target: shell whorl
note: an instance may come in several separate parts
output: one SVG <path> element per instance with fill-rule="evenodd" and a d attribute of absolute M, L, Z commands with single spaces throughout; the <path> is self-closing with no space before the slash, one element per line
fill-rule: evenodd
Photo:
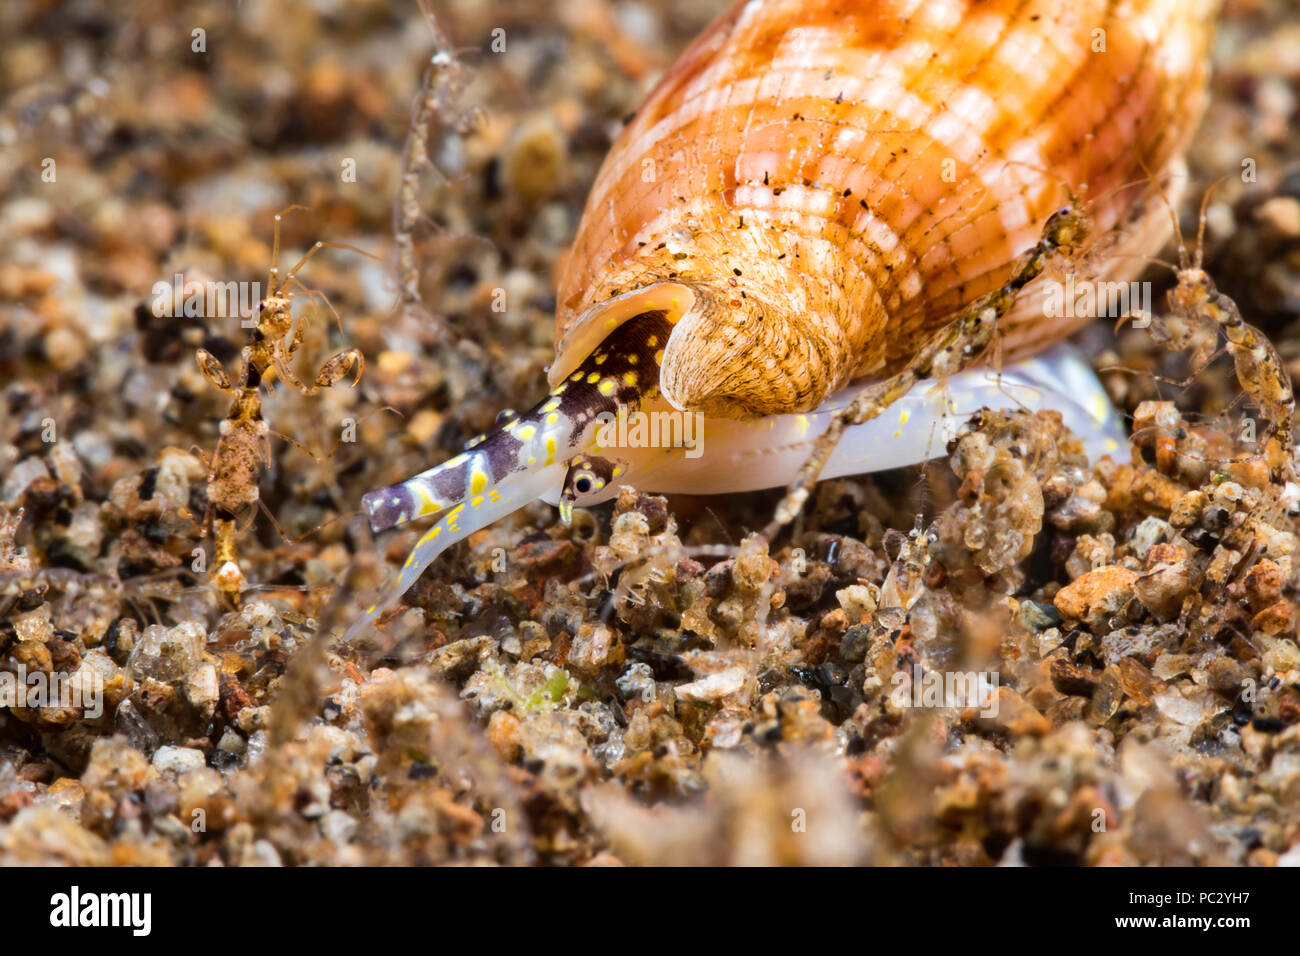
<path fill-rule="evenodd" d="M 1167 171 L 1183 149 L 1204 107 L 1208 41 L 1217 0 L 923 0 L 747 0 L 723 15 L 672 67 L 620 135 L 598 176 L 560 282 L 556 341 L 605 302 L 656 282 L 677 282 L 695 293 L 666 346 L 661 375 L 664 395 L 678 407 L 739 418 L 810 409 L 828 393 L 852 380 L 896 371 L 927 336 L 962 306 L 997 288 L 1070 190 L 1093 202 L 1089 212 L 1098 233 L 1121 228 L 1137 239 L 1125 246 L 1131 275 L 1163 239 L 1162 209 L 1139 189 L 1117 188 Z M 1069 321 L 1047 331 L 1041 310 L 1019 310 L 1002 330 L 1006 354 L 1031 350 L 1071 332 Z"/>
<path fill-rule="evenodd" d="M 852 344 L 835 322 L 799 323 L 796 317 L 804 315 L 787 296 L 776 295 L 766 300 L 750 294 L 741 299 L 734 289 L 702 283 L 696 287 L 696 304 L 672 331 L 660 369 L 660 386 L 665 398 L 677 409 L 700 411 L 709 416 L 742 419 L 814 409 L 824 398 L 824 382 L 836 380 L 852 359 Z"/>

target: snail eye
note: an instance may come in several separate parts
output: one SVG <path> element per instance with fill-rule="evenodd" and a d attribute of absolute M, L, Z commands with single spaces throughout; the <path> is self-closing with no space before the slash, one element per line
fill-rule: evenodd
<path fill-rule="evenodd" d="M 592 481 L 590 477 L 584 475 L 577 478 L 574 483 L 575 490 L 580 494 L 588 494 L 592 489 Z"/>

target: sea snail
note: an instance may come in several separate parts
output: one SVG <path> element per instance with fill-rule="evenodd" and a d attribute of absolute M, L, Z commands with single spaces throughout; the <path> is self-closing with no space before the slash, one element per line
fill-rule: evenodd
<path fill-rule="evenodd" d="M 1218 0 L 744 0 L 716 20 L 666 73 L 616 140 L 596 179 L 560 279 L 550 394 L 531 411 L 508 418 L 462 454 L 411 479 L 366 495 L 362 503 L 376 532 L 425 515 L 442 515 L 414 549 L 391 592 L 354 625 L 353 634 L 398 599 L 442 549 L 541 496 L 568 508 L 607 499 L 625 482 L 647 491 L 727 492 L 784 485 L 832 414 L 861 383 L 894 373 L 960 310 L 1005 286 L 1018 256 L 1035 245 L 1054 210 L 1083 196 L 1094 236 L 1105 236 L 1104 253 L 1081 259 L 1079 280 L 1130 280 L 1166 239 L 1171 224 L 1151 181 L 1170 181 L 1206 102 L 1207 53 Z M 1122 437 L 1092 371 L 1058 346 L 1027 363 L 964 372 L 936 385 L 915 388 L 881 417 L 847 432 L 821 474 L 826 477 L 912 463 L 939 452 L 953 426 L 980 405 L 1054 407 L 1101 452 Z M 1009 362 L 1055 346 L 1089 316 L 1048 317 L 1046 277 L 1023 288 L 997 328 L 1001 356 Z M 698 440 L 664 448 L 665 427 Z M 569 463 L 597 477 L 580 482 Z"/>

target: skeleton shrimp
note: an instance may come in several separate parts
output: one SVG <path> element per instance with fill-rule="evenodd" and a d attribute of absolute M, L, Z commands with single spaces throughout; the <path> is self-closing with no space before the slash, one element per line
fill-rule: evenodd
<path fill-rule="evenodd" d="M 1178 284 L 1167 294 L 1171 312 L 1191 327 L 1182 333 L 1171 329 L 1164 318 L 1151 316 L 1152 329 L 1169 350 L 1185 348 L 1198 329 L 1221 329 L 1233 359 L 1238 383 L 1266 421 L 1267 430 L 1258 438 L 1274 484 L 1297 480 L 1294 459 L 1294 430 L 1295 400 L 1290 378 L 1276 348 L 1262 331 L 1244 320 L 1236 303 L 1220 291 L 1203 267 L 1204 233 L 1208 203 L 1217 183 L 1206 191 L 1201 204 L 1194 256 L 1188 254 L 1174 208 L 1158 182 L 1154 184 L 1172 218 L 1178 250 L 1178 265 L 1174 270 Z M 1195 377 L 1218 353 L 1206 347 L 1199 348 L 1191 360 L 1191 375 L 1181 385 Z"/>
<path fill-rule="evenodd" d="M 322 247 L 343 248 L 374 258 L 372 254 L 347 244 L 317 241 L 283 277 L 279 270 L 281 216 L 301 206 L 290 206 L 275 215 L 274 238 L 267 296 L 259 302 L 256 322 L 241 353 L 241 368 L 237 384 L 232 384 L 219 360 L 204 348 L 195 352 L 200 370 L 210 384 L 233 399 L 220 427 L 218 443 L 210 459 L 205 455 L 208 501 L 199 536 L 214 536 L 214 584 L 232 607 L 238 607 L 245 579 L 239 565 L 237 542 L 239 532 L 250 525 L 258 506 L 266 513 L 282 537 L 289 541 L 260 498 L 258 483 L 261 469 L 271 465 L 270 429 L 262 414 L 263 387 L 270 388 L 276 376 L 306 397 L 332 385 L 354 368 L 353 387 L 359 383 L 365 364 L 360 350 L 347 348 L 323 362 L 311 385 L 304 383 L 291 368 L 294 356 L 304 339 L 307 323 L 292 318 L 293 285 L 309 295 L 321 294 L 304 286 L 295 276 L 305 263 Z M 327 460 L 338 448 L 340 441 L 321 459 L 292 439 L 281 436 L 316 460 Z"/>

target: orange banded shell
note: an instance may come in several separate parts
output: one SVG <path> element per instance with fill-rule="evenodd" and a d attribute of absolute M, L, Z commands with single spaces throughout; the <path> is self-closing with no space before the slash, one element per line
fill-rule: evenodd
<path fill-rule="evenodd" d="M 790 481 L 846 400 L 839 387 L 896 370 L 961 309 L 1008 282 L 1020 254 L 1039 242 L 1051 213 L 1080 196 L 1103 247 L 1071 266 L 1081 279 L 1128 278 L 1162 242 L 1171 224 L 1146 171 L 1168 178 L 1203 108 L 1212 2 L 1194 0 L 747 0 L 716 21 L 665 76 L 618 138 L 598 176 L 560 282 L 552 391 L 537 406 L 482 435 L 464 452 L 406 481 L 368 493 L 362 501 L 374 531 L 433 514 L 440 516 L 409 555 L 392 589 L 351 626 L 348 640 L 395 602 L 441 552 L 491 522 L 559 489 L 565 509 L 614 494 L 613 480 L 588 497 L 565 476 L 590 457 L 644 490 L 741 491 Z M 879 419 L 855 430 L 824 463 L 832 475 L 925 459 L 933 431 L 961 414 L 955 400 L 898 411 L 897 426 Z M 662 397 L 708 427 L 708 445 L 647 441 L 604 435 L 600 416 L 662 404 Z M 1005 356 L 1027 353 L 1066 335 L 1081 319 L 1048 319 L 1041 279 L 1024 287 L 998 325 Z M 1090 428 L 1104 421 L 1078 402 L 1089 389 L 1106 405 L 1092 374 L 1070 375 L 1070 362 L 1046 360 L 1020 378 L 1037 395 L 1045 383 Z M 961 401 L 1015 401 L 1008 379 L 959 372 Z"/>
<path fill-rule="evenodd" d="M 896 371 L 954 312 L 1005 282 L 1017 255 L 1037 242 L 1047 217 L 1073 194 L 1087 200 L 1095 231 L 1114 233 L 1091 278 L 1129 279 L 1166 238 L 1169 217 L 1153 196 L 1147 172 L 1168 178 L 1205 108 L 1209 40 L 1218 0 L 745 0 L 717 19 L 665 75 L 618 138 L 597 177 L 560 280 L 552 385 L 562 380 L 614 326 L 648 308 L 667 308 L 676 324 L 665 348 L 659 384 L 675 407 L 731 418 L 808 411 L 839 386 Z M 1084 318 L 1044 319 L 1040 281 L 1026 290 L 1001 327 L 1004 355 L 1027 354 L 1070 333 Z"/>

